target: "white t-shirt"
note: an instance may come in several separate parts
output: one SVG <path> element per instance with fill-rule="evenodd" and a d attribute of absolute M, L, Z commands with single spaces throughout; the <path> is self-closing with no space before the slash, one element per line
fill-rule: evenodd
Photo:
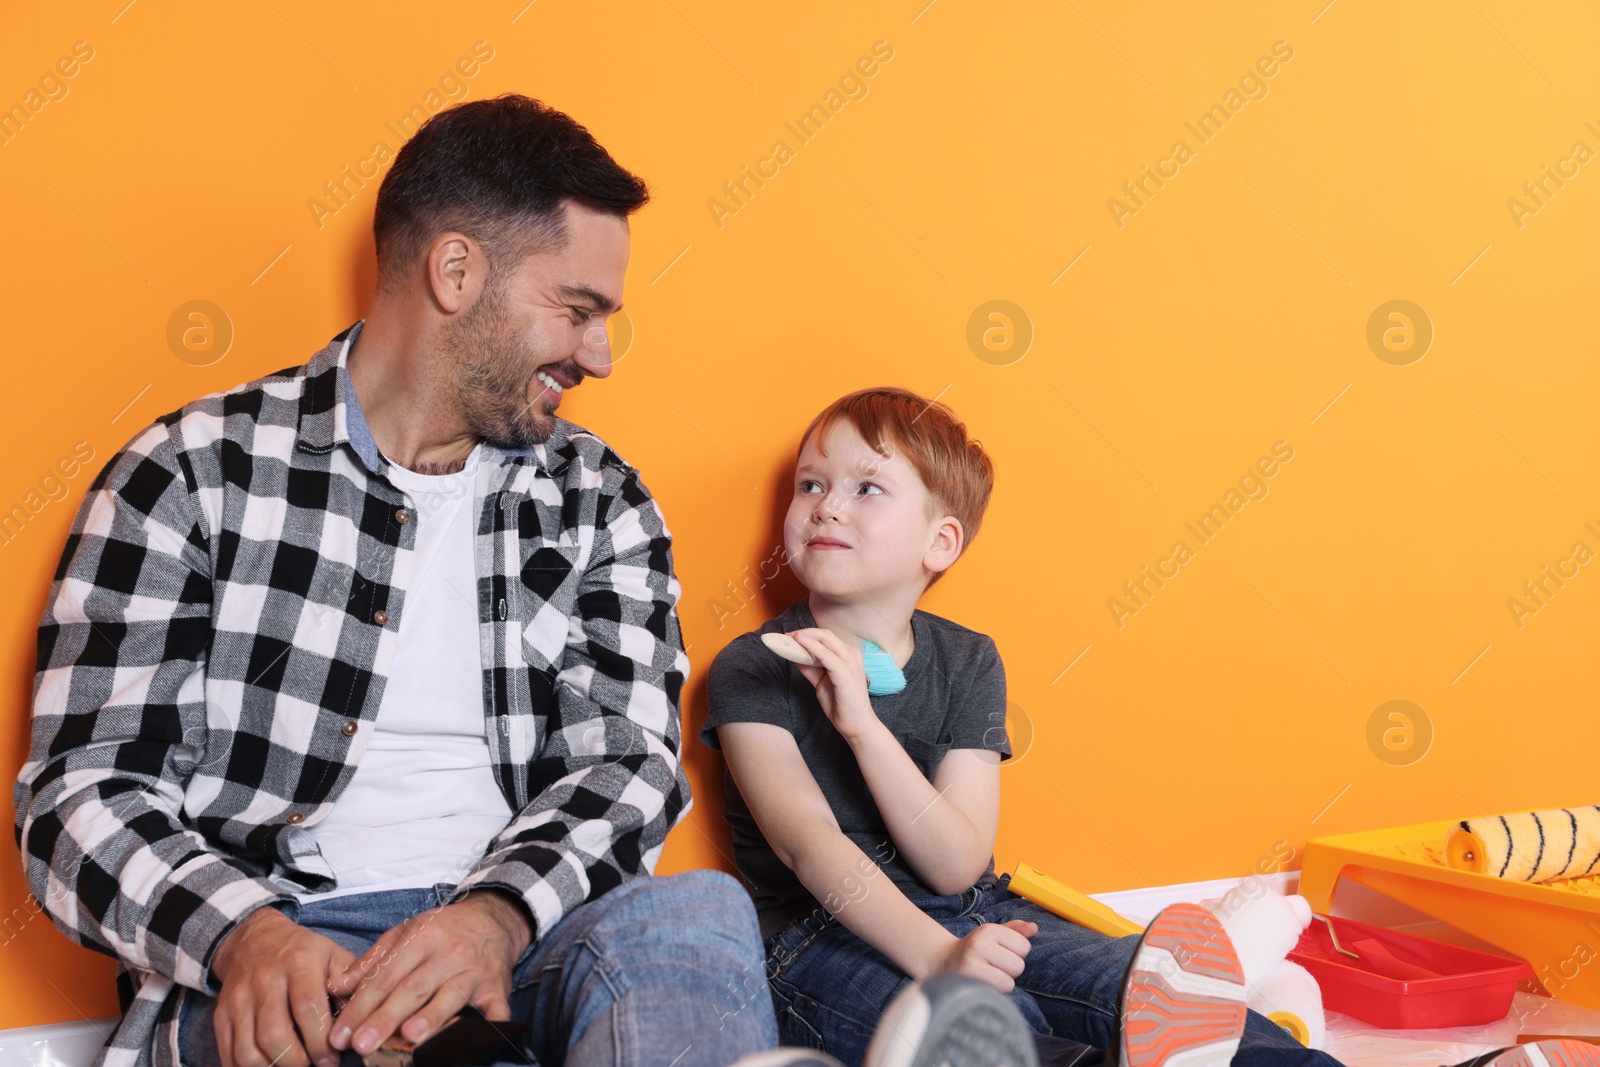
<path fill-rule="evenodd" d="M 419 474 L 389 462 L 388 478 L 406 494 L 417 530 L 410 575 L 394 577 L 406 589 L 392 669 L 384 689 L 378 716 L 357 770 L 326 818 L 306 828 L 340 884 L 323 894 L 291 889 L 302 902 L 353 893 L 458 883 L 514 815 L 493 776 L 487 744 L 473 542 L 479 499 L 474 490 L 483 444 L 478 444 L 461 472 L 435 476 Z"/>

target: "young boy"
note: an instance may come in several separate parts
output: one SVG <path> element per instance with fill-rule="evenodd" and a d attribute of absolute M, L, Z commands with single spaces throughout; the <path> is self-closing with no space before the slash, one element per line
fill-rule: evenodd
<path fill-rule="evenodd" d="M 1237 959 L 1215 920 L 1194 905 L 1176 905 L 1141 937 L 1111 938 L 1066 921 L 1009 891 L 1009 875 L 995 876 L 992 853 L 999 810 L 999 762 L 1010 755 L 1003 665 L 991 638 L 917 608 L 918 600 L 976 537 L 993 482 L 992 462 L 950 409 L 900 389 L 870 389 L 844 396 L 818 415 L 803 435 L 784 535 L 788 562 L 810 594 L 758 630 L 735 639 L 715 659 L 709 673 L 709 715 L 700 737 L 723 751 L 729 774 L 726 809 L 738 866 L 750 887 L 761 925 L 781 1040 L 826 1051 L 852 1066 L 859 1064 L 887 1006 L 902 1010 L 892 1030 L 914 1021 L 903 992 L 936 973 L 966 974 L 1009 996 L 1034 1032 L 1108 1051 L 1107 1063 L 1338 1066 L 1331 1056 L 1304 1048 L 1283 1029 L 1244 1007 Z M 815 666 L 782 659 L 761 637 L 787 633 Z M 1600 1063 L 1586 1047 L 1550 1051 L 1551 1062 Z M 1068 1048 L 1060 1062 L 1094 1063 L 1100 1053 Z"/>

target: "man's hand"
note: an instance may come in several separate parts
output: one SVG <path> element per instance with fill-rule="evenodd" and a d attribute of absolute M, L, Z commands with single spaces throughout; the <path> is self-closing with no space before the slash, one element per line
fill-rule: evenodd
<path fill-rule="evenodd" d="M 311 1062 L 336 1067 L 340 1057 L 327 1040 L 333 1018 L 325 983 L 355 959 L 352 953 L 327 937 L 302 927 L 273 906 L 255 910 L 224 937 L 213 958 L 213 969 L 222 984 L 213 1013 L 213 1026 L 224 1067 L 307 1067 Z"/>
<path fill-rule="evenodd" d="M 952 943 L 936 964 L 935 971 L 958 973 L 980 980 L 1002 993 L 1009 994 L 1015 986 L 1015 979 L 1023 973 L 1025 957 L 1031 947 L 1030 939 L 1038 930 L 1037 924 L 1024 920 L 1012 920 L 1002 924 L 983 923 L 964 937 Z"/>
<path fill-rule="evenodd" d="M 826 628 L 814 627 L 793 631 L 789 635 L 822 666 L 795 665 L 815 688 L 819 703 L 834 726 L 845 740 L 852 743 L 865 732 L 882 724 L 870 702 L 863 658 L 860 648 L 850 648 L 842 639 Z"/>
<path fill-rule="evenodd" d="M 508 893 L 493 889 L 474 891 L 456 903 L 422 912 L 384 933 L 361 957 L 328 981 L 331 993 L 350 998 L 336 1020 L 330 1042 L 336 1049 L 352 1048 L 364 1056 L 398 1030 L 409 1041 L 420 1042 L 469 1002 L 491 1020 L 510 1020 L 509 997 L 513 965 L 532 940 L 532 929 L 525 905 Z"/>

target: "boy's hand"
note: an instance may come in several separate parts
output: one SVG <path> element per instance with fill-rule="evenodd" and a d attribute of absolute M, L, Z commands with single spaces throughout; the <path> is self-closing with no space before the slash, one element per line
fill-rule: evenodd
<path fill-rule="evenodd" d="M 847 742 L 853 742 L 869 730 L 882 724 L 870 702 L 863 658 L 859 648 L 853 648 L 827 628 L 815 627 L 793 631 L 788 634 L 822 666 L 795 665 L 816 688 L 819 703 L 834 726 Z"/>
<path fill-rule="evenodd" d="M 954 941 L 935 966 L 935 972 L 959 973 L 984 982 L 1003 994 L 1009 994 L 1015 986 L 1015 979 L 1023 973 L 1025 957 L 1031 947 L 1030 939 L 1038 930 L 1037 924 L 1026 920 L 1012 920 L 1002 924 L 983 923 L 963 938 Z"/>

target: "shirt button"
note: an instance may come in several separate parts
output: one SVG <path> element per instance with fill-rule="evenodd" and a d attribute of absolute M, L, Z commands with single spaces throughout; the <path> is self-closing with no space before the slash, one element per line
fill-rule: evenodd
<path fill-rule="evenodd" d="M 287 817 L 287 822 L 291 824 L 298 824 L 304 821 L 304 814 L 297 812 L 292 812 Z"/>
<path fill-rule="evenodd" d="M 409 521 L 410 515 L 406 509 L 400 508 L 395 513 L 395 521 L 399 524 L 404 525 Z"/>
<path fill-rule="evenodd" d="M 347 721 L 341 725 L 341 732 L 346 736 L 352 736 L 357 733 L 359 727 L 357 722 L 353 721 Z"/>
<path fill-rule="evenodd" d="M 388 617 L 386 611 L 380 609 L 373 612 L 372 621 L 381 627 L 387 625 Z"/>

